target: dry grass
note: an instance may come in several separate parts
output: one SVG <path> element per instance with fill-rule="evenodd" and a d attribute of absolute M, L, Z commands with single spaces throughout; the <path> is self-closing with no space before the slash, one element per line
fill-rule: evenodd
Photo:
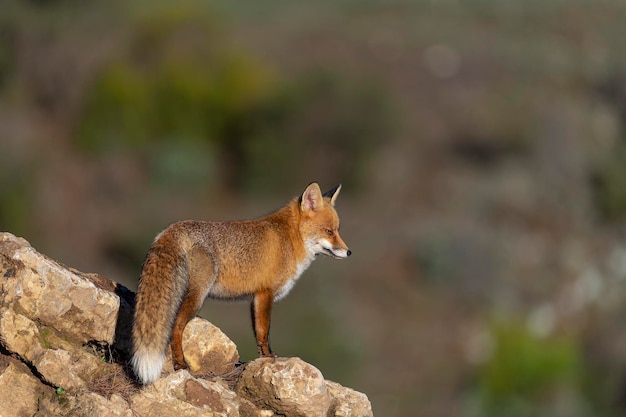
<path fill-rule="evenodd" d="M 140 389 L 136 382 L 131 379 L 122 367 L 116 367 L 116 370 L 113 372 L 94 379 L 89 382 L 89 390 L 98 394 L 108 399 L 114 394 L 121 395 L 125 400 L 129 401 L 132 395 L 138 393 Z"/>
<path fill-rule="evenodd" d="M 129 376 L 122 366 L 117 365 L 114 372 L 109 373 L 100 377 L 95 378 L 89 382 L 89 390 L 109 399 L 113 394 L 117 394 L 123 397 L 126 401 L 130 401 L 130 398 L 141 390 L 141 386 Z M 194 377 L 210 380 L 214 380 L 219 379 L 224 381 L 232 391 L 245 368 L 245 364 L 239 363 L 232 371 L 222 375 L 216 375 L 209 373 L 198 375 Z"/>
<path fill-rule="evenodd" d="M 233 390 L 240 377 L 242 373 L 245 368 L 245 363 L 238 363 L 233 370 L 225 374 L 218 376 L 218 378 L 226 382 L 229 388 L 229 389 Z"/>
<path fill-rule="evenodd" d="M 241 374 L 245 368 L 246 363 L 237 362 L 233 370 L 227 373 L 220 375 L 216 375 L 210 372 L 203 374 L 194 374 L 194 377 L 203 379 L 208 380 L 220 380 L 224 381 L 228 385 L 229 389 L 233 390 L 240 377 Z"/>

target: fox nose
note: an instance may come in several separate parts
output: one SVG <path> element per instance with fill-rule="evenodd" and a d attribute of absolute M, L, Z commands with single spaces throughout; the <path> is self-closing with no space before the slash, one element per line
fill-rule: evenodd
<path fill-rule="evenodd" d="M 352 252 L 350 251 L 352 250 L 347 250 L 347 256 L 350 256 Z"/>

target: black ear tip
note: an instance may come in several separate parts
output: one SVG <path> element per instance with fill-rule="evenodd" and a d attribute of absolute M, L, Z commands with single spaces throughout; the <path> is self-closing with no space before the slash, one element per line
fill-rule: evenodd
<path fill-rule="evenodd" d="M 341 184 L 337 184 L 337 185 L 323 194 L 324 197 L 328 197 L 331 198 L 334 196 L 338 189 L 339 189 L 343 186 Z"/>

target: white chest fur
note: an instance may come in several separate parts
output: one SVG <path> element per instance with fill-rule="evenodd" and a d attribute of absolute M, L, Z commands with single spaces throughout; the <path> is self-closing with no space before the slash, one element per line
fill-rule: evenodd
<path fill-rule="evenodd" d="M 287 281 L 277 292 L 274 297 L 274 301 L 278 301 L 285 297 L 290 291 L 294 286 L 296 282 L 300 277 L 303 273 L 310 265 L 315 258 L 315 253 L 311 251 L 308 251 L 307 257 L 302 260 L 297 266 L 296 272 L 293 277 L 287 280 Z"/>

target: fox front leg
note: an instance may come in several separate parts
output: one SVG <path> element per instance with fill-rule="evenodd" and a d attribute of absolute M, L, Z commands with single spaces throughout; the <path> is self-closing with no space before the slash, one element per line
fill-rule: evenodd
<path fill-rule="evenodd" d="M 271 310 L 273 299 L 273 293 L 269 290 L 264 290 L 255 293 L 251 307 L 253 327 L 257 345 L 258 352 L 260 357 L 275 357 L 271 350 L 269 342 L 269 334 L 271 315 Z"/>

